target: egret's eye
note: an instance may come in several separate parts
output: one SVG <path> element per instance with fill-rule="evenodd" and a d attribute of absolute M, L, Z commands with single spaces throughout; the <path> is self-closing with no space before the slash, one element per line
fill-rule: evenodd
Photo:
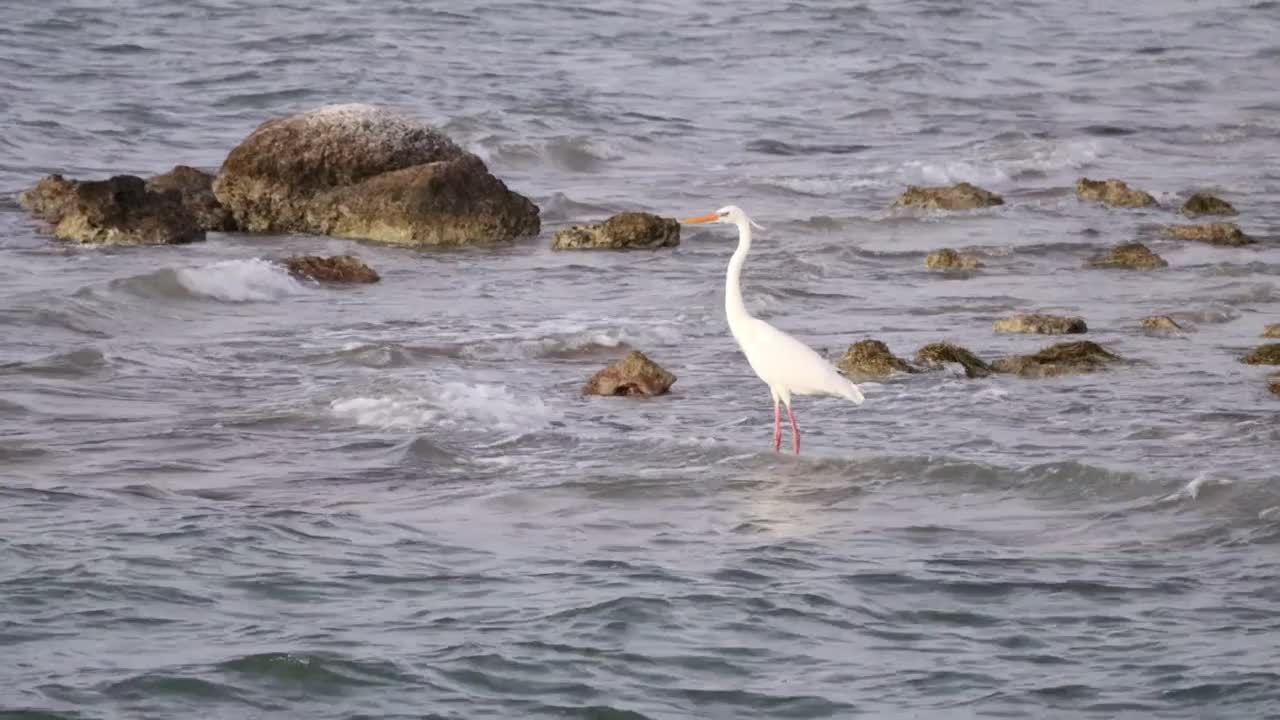
<path fill-rule="evenodd" d="M 727 217 L 728 213 L 727 211 L 722 211 L 718 213 L 720 217 Z"/>

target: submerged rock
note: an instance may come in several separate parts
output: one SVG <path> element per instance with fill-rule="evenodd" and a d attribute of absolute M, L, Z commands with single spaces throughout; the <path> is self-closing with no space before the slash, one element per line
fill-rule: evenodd
<path fill-rule="evenodd" d="M 906 192 L 900 195 L 895 202 L 897 206 L 921 208 L 922 209 L 963 210 L 1003 205 L 1004 201 L 1001 196 L 966 182 L 962 182 L 955 185 L 931 187 L 909 186 Z"/>
<path fill-rule="evenodd" d="M 984 267 L 975 255 L 963 255 L 951 248 L 944 248 L 929 253 L 926 259 L 926 267 L 934 269 L 974 269 Z"/>
<path fill-rule="evenodd" d="M 481 159 L 459 147 L 443 133 L 416 120 L 372 105 L 351 104 L 331 106 L 263 122 L 227 156 L 213 185 L 214 195 L 233 215 L 238 226 L 253 232 L 301 232 L 349 237 L 407 246 L 485 244 L 536 234 L 540 229 L 539 208 L 491 174 Z"/>
<path fill-rule="evenodd" d="M 623 358 L 611 364 L 591 377 L 583 389 L 584 394 L 611 396 L 629 396 L 634 395 L 653 396 L 665 394 L 676 381 L 675 376 L 659 366 L 639 351 L 632 351 Z"/>
<path fill-rule="evenodd" d="M 182 202 L 181 195 L 173 191 L 159 192 L 148 189 L 144 180 L 136 176 L 122 175 L 105 180 L 76 182 L 68 202 L 55 206 L 62 212 L 54 227 L 55 237 L 79 243 L 130 245 L 177 244 L 203 240 L 206 234 L 199 226 L 194 216 Z"/>
<path fill-rule="evenodd" d="M 1185 201 L 1181 209 L 1182 213 L 1189 215 L 1236 215 L 1237 211 L 1229 202 L 1208 193 L 1195 193 Z"/>
<path fill-rule="evenodd" d="M 1268 386 L 1271 393 L 1278 395 L 1280 395 L 1280 374 L 1269 376 L 1268 381 Z"/>
<path fill-rule="evenodd" d="M 611 217 L 601 224 L 583 226 L 577 225 L 555 232 L 552 243 L 553 249 L 652 249 L 678 246 L 680 241 L 680 226 L 677 220 L 642 212 L 623 212 Z"/>
<path fill-rule="evenodd" d="M 1241 246 L 1251 244 L 1256 241 L 1244 233 L 1236 224 L 1222 222 L 1192 225 L 1173 225 L 1166 228 L 1167 235 L 1180 239 L 1202 242 L 1220 246 Z"/>
<path fill-rule="evenodd" d="M 1280 338 L 1280 323 L 1268 324 L 1264 328 L 1261 336 L 1269 338 Z"/>
<path fill-rule="evenodd" d="M 1273 365 L 1280 365 L 1280 343 L 1270 343 L 1259 346 L 1248 353 L 1240 360 L 1246 364 Z"/>
<path fill-rule="evenodd" d="M 917 364 L 926 367 L 937 367 L 952 363 L 961 365 L 969 378 L 977 378 L 989 376 L 992 372 L 990 365 L 963 347 L 945 342 L 927 344 L 917 351 L 914 359 Z"/>
<path fill-rule="evenodd" d="M 380 280 L 379 274 L 358 257 L 351 255 L 339 256 L 295 256 L 287 258 L 283 261 L 291 274 L 301 277 L 323 282 L 356 283 L 374 283 Z"/>
<path fill-rule="evenodd" d="M 1170 317 L 1162 315 L 1145 317 L 1141 322 L 1141 327 L 1148 330 L 1161 331 L 1180 331 L 1184 329 Z"/>
<path fill-rule="evenodd" d="M 886 344 L 879 340 L 867 339 L 849 346 L 845 353 L 836 363 L 838 369 L 849 375 L 864 377 L 886 377 L 895 371 L 911 373 L 918 372 L 918 370 L 892 354 Z"/>
<path fill-rule="evenodd" d="M 1087 326 L 1083 318 L 1075 317 L 1058 316 L 1043 314 L 1019 314 L 1007 318 L 995 321 L 993 325 L 994 332 L 1007 333 L 1066 334 L 1075 334 L 1087 332 Z"/>
<path fill-rule="evenodd" d="M 1156 204 L 1154 197 L 1145 191 L 1132 188 L 1126 183 L 1118 179 L 1093 180 L 1081 176 L 1076 183 L 1076 194 L 1083 199 L 1102 203 L 1109 206 L 1130 208 L 1151 206 Z"/>
<path fill-rule="evenodd" d="M 60 174 L 52 174 L 41 179 L 33 188 L 19 193 L 18 201 L 21 206 L 50 223 L 56 224 L 75 201 L 75 192 L 81 183 L 75 180 L 68 180 Z"/>
<path fill-rule="evenodd" d="M 183 202 L 194 216 L 198 225 L 206 231 L 227 232 L 236 230 L 233 216 L 217 199 L 212 191 L 213 175 L 189 166 L 178 165 L 168 172 L 148 178 L 146 182 L 148 189 L 162 192 L 171 190 L 179 193 Z"/>
<path fill-rule="evenodd" d="M 1169 263 L 1143 244 L 1134 242 L 1119 245 L 1092 257 L 1085 262 L 1085 267 L 1106 268 L 1155 269 L 1167 267 Z"/>
<path fill-rule="evenodd" d="M 1051 377 L 1070 374 L 1093 372 L 1111 364 L 1121 361 L 1120 357 L 1091 341 L 1075 341 L 1060 343 L 1046 347 L 1033 355 L 1014 355 L 992 362 L 992 369 L 997 372 L 1017 374 L 1029 378 Z"/>

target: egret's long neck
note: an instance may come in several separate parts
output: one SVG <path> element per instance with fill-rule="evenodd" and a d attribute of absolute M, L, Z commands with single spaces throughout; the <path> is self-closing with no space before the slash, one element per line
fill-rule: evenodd
<path fill-rule="evenodd" d="M 725 295 L 725 305 L 726 317 L 731 327 L 740 320 L 750 317 L 744 303 L 741 288 L 741 273 L 751 246 L 751 229 L 747 221 L 743 220 L 737 223 L 739 234 L 739 243 L 730 260 L 726 274 Z"/>

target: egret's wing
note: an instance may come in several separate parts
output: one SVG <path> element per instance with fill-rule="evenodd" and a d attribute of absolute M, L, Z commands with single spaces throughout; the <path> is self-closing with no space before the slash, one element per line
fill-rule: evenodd
<path fill-rule="evenodd" d="M 862 394 L 855 384 L 845 377 L 825 358 L 808 346 L 789 334 L 761 320 L 753 318 L 754 322 L 749 335 L 742 343 L 744 352 L 752 366 L 766 383 L 784 386 L 796 394 L 827 394 L 845 397 L 856 403 L 862 402 Z"/>

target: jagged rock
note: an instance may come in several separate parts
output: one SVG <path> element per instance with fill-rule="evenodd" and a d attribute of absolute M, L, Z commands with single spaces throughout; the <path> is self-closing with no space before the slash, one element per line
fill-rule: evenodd
<path fill-rule="evenodd" d="M 540 230 L 539 210 L 530 200 L 508 189 L 475 155 L 468 153 L 439 131 L 409 117 L 367 104 L 329 106 L 263 122 L 227 156 L 213 185 L 214 195 L 233 215 L 238 226 L 250 232 L 298 232 L 342 236 L 408 246 L 487 244 L 535 234 Z"/>
<path fill-rule="evenodd" d="M 1181 209 L 1182 213 L 1189 215 L 1236 215 L 1237 211 L 1229 202 L 1208 193 L 1195 193 L 1185 201 Z"/>
<path fill-rule="evenodd" d="M 914 359 L 917 364 L 926 367 L 936 367 L 951 363 L 962 365 L 967 377 L 972 378 L 986 377 L 992 373 L 990 365 L 963 347 L 948 343 L 939 342 L 926 345 L 920 348 L 917 352 Z"/>
<path fill-rule="evenodd" d="M 991 368 L 996 372 L 1017 374 L 1026 377 L 1051 377 L 1069 374 L 1092 372 L 1113 363 L 1121 361 L 1120 357 L 1091 341 L 1075 341 L 1055 344 L 1047 347 L 1032 355 L 1014 355 L 995 361 Z"/>
<path fill-rule="evenodd" d="M 906 192 L 900 195 L 895 202 L 895 206 L 912 207 L 933 210 L 963 210 L 1003 205 L 1004 201 L 1001 196 L 966 182 L 962 182 L 955 185 L 931 187 L 909 186 Z"/>
<path fill-rule="evenodd" d="M 106 180 L 75 182 L 70 198 L 62 204 L 55 202 L 45 207 L 49 213 L 57 210 L 61 213 L 54 227 L 54 235 L 61 239 L 81 243 L 131 245 L 176 244 L 203 240 L 205 235 L 192 214 L 182 202 L 180 194 L 173 191 L 159 192 L 147 189 L 145 181 L 137 176 L 119 175 Z"/>
<path fill-rule="evenodd" d="M 1161 331 L 1180 331 L 1184 329 L 1169 316 L 1159 315 L 1144 318 L 1141 322 L 1141 327 L 1148 330 Z"/>
<path fill-rule="evenodd" d="M 60 174 L 52 174 L 41 179 L 33 188 L 19 193 L 18 201 L 21 206 L 50 223 L 56 224 L 75 201 L 75 192 L 81 183 L 75 180 L 68 180 Z"/>
<path fill-rule="evenodd" d="M 1169 263 L 1143 244 L 1134 242 L 1119 245 L 1092 257 L 1084 263 L 1086 267 L 1105 268 L 1156 269 L 1167 267 Z"/>
<path fill-rule="evenodd" d="M 614 362 L 591 377 L 583 389 L 584 394 L 612 396 L 623 395 L 637 395 L 652 396 L 665 394 L 676 381 L 675 376 L 659 366 L 639 351 L 632 351 L 619 361 Z"/>
<path fill-rule="evenodd" d="M 642 212 L 623 212 L 611 217 L 601 224 L 584 226 L 577 225 L 555 232 L 552 243 L 553 249 L 652 249 L 677 246 L 680 241 L 680 226 L 677 220 Z"/>
<path fill-rule="evenodd" d="M 1251 244 L 1256 241 L 1248 236 L 1235 223 L 1209 223 L 1192 225 L 1173 225 L 1166 228 L 1167 235 L 1180 239 L 1202 242 L 1220 246 L 1239 246 Z"/>
<path fill-rule="evenodd" d="M 974 269 L 984 267 L 975 255 L 963 255 L 951 248 L 944 248 L 929 253 L 926 259 L 926 267 L 936 269 Z"/>
<path fill-rule="evenodd" d="M 1270 343 L 1261 345 L 1246 354 L 1241 360 L 1244 364 L 1275 365 L 1280 365 L 1280 343 Z"/>
<path fill-rule="evenodd" d="M 324 282 L 355 283 L 374 283 L 380 280 L 379 274 L 358 257 L 350 255 L 328 256 L 295 256 L 287 258 L 283 261 L 292 275 Z"/>
<path fill-rule="evenodd" d="M 1269 338 L 1280 338 L 1280 323 L 1268 324 L 1264 328 L 1261 336 Z"/>
<path fill-rule="evenodd" d="M 879 340 L 867 339 L 849 346 L 845 353 L 836 363 L 838 369 L 849 375 L 860 377 L 885 377 L 895 371 L 911 373 L 919 371 L 891 353 L 886 344 Z"/>
<path fill-rule="evenodd" d="M 1066 334 L 1077 334 L 1087 332 L 1087 326 L 1083 318 L 1037 314 L 1019 314 L 1007 318 L 995 321 L 993 325 L 994 332 L 1009 333 Z"/>
<path fill-rule="evenodd" d="M 1113 178 L 1099 181 L 1081 177 L 1076 181 L 1076 194 L 1083 199 L 1098 202 L 1114 207 L 1144 207 L 1157 204 L 1154 197 L 1147 192 L 1129 187 L 1125 182 Z"/>
<path fill-rule="evenodd" d="M 194 216 L 198 225 L 206 231 L 229 232 L 237 229 L 231 213 L 219 203 L 212 190 L 214 176 L 192 167 L 178 164 L 169 172 L 147 178 L 148 189 L 162 192 L 172 190 L 180 194 L 183 204 L 187 206 Z"/>

